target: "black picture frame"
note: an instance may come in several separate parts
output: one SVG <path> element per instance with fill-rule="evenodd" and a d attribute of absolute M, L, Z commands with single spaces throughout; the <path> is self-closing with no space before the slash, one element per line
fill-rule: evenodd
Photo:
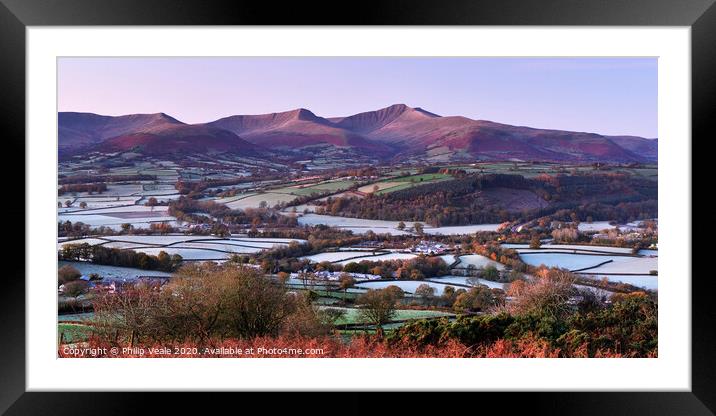
<path fill-rule="evenodd" d="M 319 1 L 279 4 L 259 1 L 143 0 L 0 0 L 0 120 L 6 171 L 15 163 L 17 171 L 25 170 L 25 113 L 25 30 L 27 26 L 156 25 L 504 25 L 689 26 L 692 34 L 692 142 L 708 140 L 711 133 L 711 115 L 716 106 L 716 7 L 713 0 L 506 0 L 498 1 L 452 0 L 410 0 L 386 1 L 364 0 L 351 6 Z M 494 393 L 478 396 L 422 400 L 389 395 L 383 410 L 395 406 L 402 414 L 437 406 L 445 412 L 447 403 L 471 402 L 477 410 L 485 400 L 501 404 L 501 412 L 614 415 L 627 414 L 709 415 L 716 410 L 716 353 L 715 343 L 716 313 L 711 306 L 711 279 L 692 279 L 692 388 L 690 392 Z M 165 414 L 197 408 L 220 402 L 237 403 L 245 399 L 223 395 L 211 398 L 177 393 L 148 396 L 138 393 L 25 393 L 25 265 L 19 260 L 8 265 L 0 292 L 3 327 L 0 349 L 0 412 L 8 415 L 47 414 L 121 414 L 144 412 L 148 401 L 159 401 Z M 325 399 L 304 394 L 282 400 L 262 400 L 274 412 L 296 410 L 307 403 L 320 403 L 331 412 L 364 413 L 376 405 L 374 399 L 345 392 Z M 18 197 L 14 203 L 2 207 L 13 233 L 24 235 L 24 224 L 14 219 L 26 218 L 24 200 Z M 27 258 L 24 243 L 8 246 L 7 259 Z M 692 210 L 693 217 L 704 213 L 705 208 Z M 697 259 L 701 249 L 692 244 Z"/>

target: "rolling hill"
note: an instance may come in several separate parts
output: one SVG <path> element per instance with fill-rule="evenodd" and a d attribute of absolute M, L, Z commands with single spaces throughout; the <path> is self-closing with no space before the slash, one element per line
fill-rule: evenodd
<path fill-rule="evenodd" d="M 168 154 L 181 154 L 223 152 L 247 153 L 257 150 L 256 146 L 242 139 L 235 134 L 225 130 L 205 125 L 191 125 L 183 123 L 163 113 L 151 114 L 139 114 L 115 117 L 84 113 L 59 113 L 59 149 L 61 153 L 72 154 L 87 151 L 95 151 L 109 153 L 131 151 L 153 156 Z"/>

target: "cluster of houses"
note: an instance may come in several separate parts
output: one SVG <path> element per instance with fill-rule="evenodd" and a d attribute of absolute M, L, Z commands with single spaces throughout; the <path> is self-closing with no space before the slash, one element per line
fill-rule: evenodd
<path fill-rule="evenodd" d="M 422 240 L 411 248 L 411 251 L 417 253 L 428 255 L 436 255 L 443 254 L 449 251 L 450 247 L 442 243 L 431 241 L 426 241 Z"/>
<path fill-rule="evenodd" d="M 134 287 L 139 284 L 146 284 L 151 286 L 160 287 L 169 281 L 169 276 L 140 276 L 135 279 L 127 280 L 108 280 L 106 281 L 94 279 L 86 275 L 82 275 L 79 280 L 87 282 L 87 289 L 108 293 L 115 293 L 127 288 Z M 58 287 L 58 294 L 64 294 L 65 287 L 64 283 Z"/>

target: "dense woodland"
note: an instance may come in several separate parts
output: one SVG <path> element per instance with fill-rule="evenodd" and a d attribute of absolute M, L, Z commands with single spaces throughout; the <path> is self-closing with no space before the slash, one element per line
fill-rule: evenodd
<path fill-rule="evenodd" d="M 560 219 L 567 213 L 575 213 L 580 221 L 593 220 L 635 220 L 655 217 L 657 213 L 657 182 L 621 174 L 543 175 L 533 178 L 526 178 L 520 175 L 494 174 L 483 175 L 473 174 L 447 181 L 421 185 L 381 195 L 369 195 L 364 198 L 337 198 L 326 201 L 322 211 L 327 214 L 361 218 L 400 221 L 420 221 L 435 226 L 444 226 L 531 220 L 537 218 L 556 215 L 554 219 Z M 512 211 L 500 200 L 483 196 L 483 191 L 499 188 L 531 191 L 547 203 L 547 207 Z"/>
<path fill-rule="evenodd" d="M 124 182 L 147 181 L 153 181 L 157 179 L 156 175 L 138 174 L 128 174 L 126 175 L 101 175 L 97 176 L 83 175 L 75 175 L 67 177 L 63 176 L 58 177 L 58 182 L 60 185 L 73 184 L 86 184 L 102 182 Z"/>

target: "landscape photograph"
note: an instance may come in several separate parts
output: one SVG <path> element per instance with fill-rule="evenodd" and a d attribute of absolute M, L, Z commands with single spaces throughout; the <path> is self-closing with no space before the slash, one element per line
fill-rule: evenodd
<path fill-rule="evenodd" d="M 58 57 L 57 139 L 57 188 L 57 356 L 64 358 L 658 358 L 658 203 L 657 58 L 342 57 Z"/>

